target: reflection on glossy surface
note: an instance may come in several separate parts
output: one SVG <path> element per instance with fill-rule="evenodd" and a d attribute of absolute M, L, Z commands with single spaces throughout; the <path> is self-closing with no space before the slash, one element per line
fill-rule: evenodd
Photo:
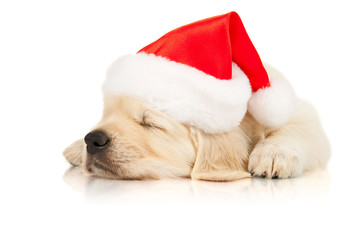
<path fill-rule="evenodd" d="M 220 200 L 229 203 L 256 203 L 266 201 L 286 201 L 290 200 L 295 201 L 321 200 L 326 198 L 331 184 L 331 179 L 327 170 L 320 170 L 313 172 L 305 173 L 302 177 L 291 179 L 278 179 L 274 180 L 257 178 L 252 178 L 229 182 L 217 182 L 197 181 L 186 179 L 150 180 L 146 181 L 126 180 L 113 180 L 90 177 L 85 174 L 81 169 L 72 167 L 65 172 L 63 177 L 64 181 L 74 190 L 83 193 L 86 201 L 103 201 L 138 202 L 142 203 L 153 202 L 169 203 L 173 202 L 184 201 L 208 203 L 214 203 Z"/>

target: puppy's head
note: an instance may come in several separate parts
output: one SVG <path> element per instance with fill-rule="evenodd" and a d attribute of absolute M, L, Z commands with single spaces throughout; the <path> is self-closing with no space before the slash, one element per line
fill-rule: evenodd
<path fill-rule="evenodd" d="M 89 173 L 99 176 L 130 179 L 158 178 L 180 176 L 189 176 L 192 167 L 194 158 L 194 147 L 188 135 L 189 129 L 183 125 L 176 122 L 160 112 L 150 109 L 141 101 L 136 98 L 128 97 L 106 97 L 104 100 L 104 110 L 102 119 L 93 130 L 85 136 L 86 150 L 83 157 L 83 165 Z"/>
<path fill-rule="evenodd" d="M 235 131 L 219 135 L 207 135 L 197 129 L 177 122 L 161 112 L 150 108 L 137 98 L 122 96 L 120 97 L 105 97 L 103 117 L 93 130 L 88 133 L 83 140 L 76 141 L 65 150 L 64 154 L 68 161 L 74 165 L 83 167 L 89 174 L 101 177 L 127 179 L 153 179 L 183 177 L 212 180 L 230 180 L 239 178 L 249 175 L 243 170 L 245 169 L 243 160 L 247 155 L 246 141 L 241 132 Z"/>

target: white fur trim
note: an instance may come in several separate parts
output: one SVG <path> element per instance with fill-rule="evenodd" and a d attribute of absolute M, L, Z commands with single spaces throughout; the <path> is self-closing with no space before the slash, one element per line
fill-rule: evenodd
<path fill-rule="evenodd" d="M 103 90 L 104 94 L 115 95 L 128 95 L 138 97 L 152 107 L 166 114 L 179 122 L 197 127 L 208 133 L 219 133 L 228 131 L 239 125 L 247 110 L 247 103 L 251 95 L 251 88 L 247 77 L 238 66 L 234 62 L 232 70 L 233 78 L 230 80 L 221 80 L 189 66 L 171 61 L 161 57 L 156 56 L 152 54 L 138 53 L 139 54 L 126 56 L 120 58 L 111 65 L 108 71 L 106 80 L 103 86 Z"/>
<path fill-rule="evenodd" d="M 266 88 L 257 90 L 252 96 L 249 101 L 248 106 L 248 110 L 253 117 L 263 126 L 277 128 L 285 124 L 289 121 L 293 114 L 295 109 L 296 103 L 296 96 L 294 91 L 290 84 L 284 79 L 278 78 L 274 78 L 270 77 L 270 81 L 271 87 Z"/>

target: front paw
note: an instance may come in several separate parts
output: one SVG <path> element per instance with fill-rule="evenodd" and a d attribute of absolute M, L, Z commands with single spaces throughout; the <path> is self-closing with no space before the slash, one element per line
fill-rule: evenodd
<path fill-rule="evenodd" d="M 254 176 L 260 176 L 264 178 L 289 178 L 299 176 L 303 171 L 303 157 L 294 149 L 284 146 L 275 144 L 267 143 L 259 143 L 254 149 L 250 155 L 248 169 L 250 173 Z"/>
<path fill-rule="evenodd" d="M 80 166 L 82 163 L 82 158 L 84 150 L 84 142 L 83 140 L 80 140 L 76 141 L 64 150 L 63 154 L 67 161 L 74 166 Z"/>

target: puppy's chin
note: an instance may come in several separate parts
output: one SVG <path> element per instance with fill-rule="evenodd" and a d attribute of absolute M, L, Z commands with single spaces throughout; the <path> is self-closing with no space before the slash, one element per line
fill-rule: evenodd
<path fill-rule="evenodd" d="M 119 179 L 123 178 L 119 174 L 117 170 L 112 167 L 112 165 L 106 157 L 107 156 L 102 156 L 86 154 L 84 164 L 84 168 L 87 174 L 91 176 L 92 176 L 115 179 Z"/>

